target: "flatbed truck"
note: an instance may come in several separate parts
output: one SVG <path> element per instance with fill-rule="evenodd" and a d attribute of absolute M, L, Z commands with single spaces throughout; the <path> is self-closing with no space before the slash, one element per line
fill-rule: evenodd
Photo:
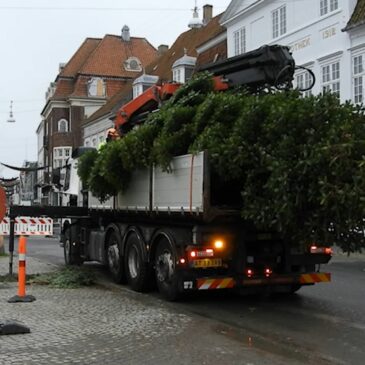
<path fill-rule="evenodd" d="M 83 190 L 77 175 L 77 157 L 84 152 L 85 148 L 75 150 L 68 166 L 66 194 L 73 197 L 72 201 L 75 206 L 59 207 L 31 207 L 11 206 L 10 219 L 20 215 L 39 216 L 45 215 L 54 218 L 67 218 L 62 229 L 62 240 L 66 265 L 76 265 L 89 261 L 97 261 L 107 266 L 114 280 L 121 283 L 125 282 L 135 291 L 147 291 L 155 284 L 162 295 L 169 300 L 175 300 L 186 292 L 229 289 L 241 292 L 266 291 L 293 293 L 303 286 L 330 281 L 330 273 L 320 272 L 320 266 L 329 262 L 332 250 L 328 247 L 318 247 L 314 244 L 305 247 L 283 240 L 277 232 L 257 230 L 253 224 L 241 218 L 239 209 L 240 193 L 235 187 L 222 185 L 212 174 L 209 164 L 209 151 L 203 151 L 196 155 L 175 156 L 171 163 L 171 172 L 166 172 L 157 166 L 134 172 L 128 189 L 102 204 L 88 192 Z M 216 84 L 220 90 L 231 87 L 230 83 L 261 87 L 269 84 L 277 86 L 291 82 L 294 71 L 294 62 L 286 47 L 270 46 L 211 66 L 210 71 L 218 73 Z M 140 111 L 146 112 L 147 104 L 157 108 L 162 96 L 166 97 L 166 90 L 160 87 L 149 91 L 122 107 L 116 121 L 116 127 L 122 134 L 133 128 L 134 124 L 141 122 Z"/>

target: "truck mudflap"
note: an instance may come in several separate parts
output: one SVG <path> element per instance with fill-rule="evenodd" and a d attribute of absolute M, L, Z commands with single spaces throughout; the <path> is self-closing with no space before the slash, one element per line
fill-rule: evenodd
<path fill-rule="evenodd" d="M 229 289 L 242 287 L 263 286 L 268 286 L 288 284 L 310 285 L 322 282 L 331 282 L 331 273 L 324 273 L 314 272 L 316 273 L 295 274 L 281 275 L 269 277 L 247 278 L 219 277 L 213 277 L 199 278 L 192 280 L 183 280 L 183 286 L 184 290 L 204 290 L 225 289 Z"/>

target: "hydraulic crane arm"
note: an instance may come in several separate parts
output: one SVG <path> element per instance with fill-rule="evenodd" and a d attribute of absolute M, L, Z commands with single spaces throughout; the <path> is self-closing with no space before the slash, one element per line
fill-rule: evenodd
<path fill-rule="evenodd" d="M 214 90 L 221 91 L 236 86 L 245 86 L 251 90 L 255 90 L 265 87 L 275 87 L 279 88 L 283 85 L 290 86 L 292 81 L 295 68 L 295 63 L 287 47 L 275 45 L 273 46 L 264 46 L 256 50 L 218 62 L 201 67 L 198 71 L 206 71 L 211 72 L 214 76 Z M 160 85 L 155 85 L 146 90 L 146 91 L 119 109 L 115 121 L 115 128 L 122 136 L 130 130 L 144 118 L 145 114 L 158 109 L 161 103 L 171 97 L 182 84 L 173 82 Z"/>

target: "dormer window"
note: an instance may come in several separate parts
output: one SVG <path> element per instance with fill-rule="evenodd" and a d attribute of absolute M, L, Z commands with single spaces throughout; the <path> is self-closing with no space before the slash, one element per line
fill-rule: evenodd
<path fill-rule="evenodd" d="M 131 57 L 124 61 L 124 67 L 126 71 L 133 71 L 138 72 L 142 71 L 142 64 L 140 60 L 136 57 Z"/>
<path fill-rule="evenodd" d="M 144 74 L 134 80 L 133 85 L 133 98 L 135 98 L 141 94 L 149 88 L 157 83 L 158 79 L 158 76 Z"/>
<path fill-rule="evenodd" d="M 58 121 L 58 132 L 64 133 L 68 132 L 68 121 L 64 119 L 62 119 Z"/>
<path fill-rule="evenodd" d="M 196 57 L 192 57 L 187 55 L 187 51 L 185 48 L 184 52 L 184 56 L 175 61 L 172 67 L 173 77 L 173 81 L 181 83 L 184 83 L 190 80 L 192 76 L 195 67 L 196 61 Z"/>
<path fill-rule="evenodd" d="M 88 96 L 97 97 L 105 97 L 105 83 L 103 79 L 101 78 L 94 77 L 89 80 L 87 85 L 88 95 Z"/>

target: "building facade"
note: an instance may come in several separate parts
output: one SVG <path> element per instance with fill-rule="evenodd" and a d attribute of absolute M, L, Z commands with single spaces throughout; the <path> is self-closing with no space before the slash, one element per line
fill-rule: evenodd
<path fill-rule="evenodd" d="M 41 114 L 43 118 L 37 130 L 38 140 L 38 164 L 45 167 L 44 172 L 39 174 L 40 198 L 43 204 L 59 205 L 63 203 L 57 187 L 52 184 L 52 176 L 54 169 L 64 166 L 73 149 L 84 144 L 82 125 L 88 118 L 109 101 L 113 96 L 119 92 L 132 80 L 139 75 L 142 70 L 157 57 L 157 51 L 145 38 L 131 37 L 128 26 L 124 26 L 120 36 L 108 35 L 101 39 L 87 38 L 76 52 L 66 64 L 60 64 L 59 72 L 54 82 L 51 83 L 46 95 L 46 103 Z M 100 141 L 94 141 L 92 136 L 89 143 L 97 145 Z"/>
<path fill-rule="evenodd" d="M 229 57 L 250 51 L 266 44 L 270 45 L 277 44 L 289 46 L 297 65 L 306 67 L 314 73 L 316 80 L 314 87 L 306 93 L 317 94 L 325 90 L 337 93 L 342 101 L 349 100 L 360 102 L 358 87 L 353 76 L 354 69 L 359 70 L 357 54 L 353 45 L 355 36 L 351 37 L 346 28 L 353 14 L 358 2 L 354 0 L 312 0 L 298 1 L 284 0 L 279 2 L 274 0 L 233 0 L 221 20 L 221 24 L 227 28 L 227 45 Z M 309 73 L 301 69 L 296 71 L 294 85 L 301 89 L 308 87 L 312 81 Z M 364 42 L 357 38 L 358 43 Z"/>
<path fill-rule="evenodd" d="M 193 73 L 200 65 L 227 58 L 226 39 L 226 29 L 219 24 L 220 15 L 213 17 L 213 7 L 210 5 L 205 5 L 203 9 L 203 16 L 201 20 L 194 18 L 194 27 L 179 35 L 171 47 L 164 45 L 158 46 L 158 57 L 145 68 L 132 83 L 126 84 L 119 93 L 114 96 L 101 108 L 83 122 L 82 130 L 84 145 L 95 147 L 103 141 L 108 129 L 114 126 L 114 120 L 119 109 L 125 104 L 140 95 L 150 87 L 157 83 L 161 83 L 173 81 L 181 83 L 184 83 L 190 79 Z M 198 15 L 195 8 L 195 16 Z"/>

